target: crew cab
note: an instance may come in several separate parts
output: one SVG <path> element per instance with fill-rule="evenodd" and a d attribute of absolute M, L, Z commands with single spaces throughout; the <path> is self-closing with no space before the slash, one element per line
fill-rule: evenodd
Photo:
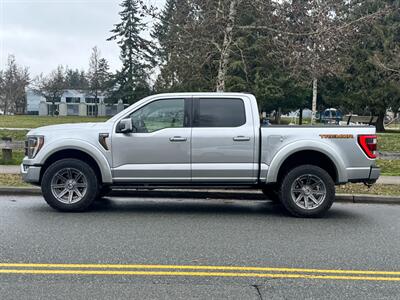
<path fill-rule="evenodd" d="M 300 217 L 320 216 L 330 208 L 335 198 L 335 185 L 355 182 L 374 183 L 381 173 L 376 164 L 377 139 L 374 126 L 261 126 L 257 102 L 253 95 L 237 93 L 176 93 L 150 96 L 134 104 L 104 123 L 69 124 L 41 127 L 30 131 L 27 136 L 26 155 L 21 166 L 21 172 L 25 181 L 41 187 L 44 198 L 51 207 L 61 211 L 85 211 L 95 200 L 118 186 L 133 190 L 138 189 L 208 187 L 261 189 L 268 199 L 278 202 L 292 215 Z"/>

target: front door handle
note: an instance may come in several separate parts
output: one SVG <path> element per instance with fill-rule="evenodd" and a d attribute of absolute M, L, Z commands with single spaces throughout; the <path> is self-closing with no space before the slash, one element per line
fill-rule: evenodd
<path fill-rule="evenodd" d="M 172 142 L 186 142 L 187 140 L 188 139 L 183 137 L 177 136 L 173 137 L 172 136 L 169 140 Z"/>
<path fill-rule="evenodd" d="M 245 141 L 250 141 L 250 137 L 240 136 L 236 136 L 238 137 L 234 137 L 233 140 L 236 141 L 242 142 Z"/>

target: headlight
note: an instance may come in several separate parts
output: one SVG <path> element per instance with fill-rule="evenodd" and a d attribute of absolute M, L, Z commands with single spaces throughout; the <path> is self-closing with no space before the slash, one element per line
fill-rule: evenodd
<path fill-rule="evenodd" d="M 25 155 L 28 156 L 29 159 L 31 159 L 35 158 L 37 154 L 40 150 L 42 147 L 44 143 L 44 137 L 42 136 L 28 136 L 28 138 L 26 142 Z"/>

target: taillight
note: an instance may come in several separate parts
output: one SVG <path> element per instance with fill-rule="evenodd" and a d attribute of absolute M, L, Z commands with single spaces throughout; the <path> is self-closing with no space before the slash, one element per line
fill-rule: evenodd
<path fill-rule="evenodd" d="M 377 136 L 375 135 L 359 135 L 358 138 L 358 142 L 361 147 L 365 153 L 369 158 L 373 159 L 377 158 Z"/>

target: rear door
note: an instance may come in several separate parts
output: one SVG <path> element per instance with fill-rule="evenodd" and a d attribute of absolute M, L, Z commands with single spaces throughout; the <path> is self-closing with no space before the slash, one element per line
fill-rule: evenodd
<path fill-rule="evenodd" d="M 193 100 L 192 147 L 192 181 L 195 183 L 228 183 L 236 182 L 245 183 L 252 183 L 256 182 L 255 147 L 255 134 L 251 109 L 250 100 L 246 98 L 224 97 L 214 97 L 212 98 L 198 98 Z"/>

